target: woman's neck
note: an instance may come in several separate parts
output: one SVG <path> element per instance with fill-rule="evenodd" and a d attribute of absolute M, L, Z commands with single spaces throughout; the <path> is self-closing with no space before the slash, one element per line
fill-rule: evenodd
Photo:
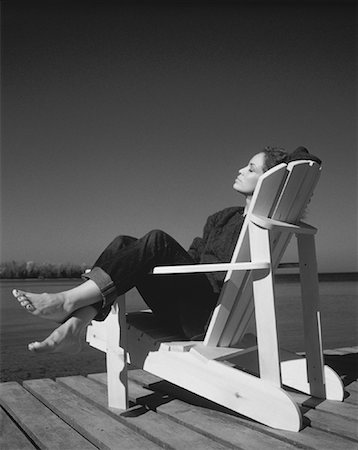
<path fill-rule="evenodd" d="M 246 196 L 246 204 L 244 210 L 244 215 L 246 215 L 249 209 L 250 204 L 251 202 L 252 196 Z"/>

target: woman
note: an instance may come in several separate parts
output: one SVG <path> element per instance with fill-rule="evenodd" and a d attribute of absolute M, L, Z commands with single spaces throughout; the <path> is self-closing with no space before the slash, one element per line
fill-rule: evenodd
<path fill-rule="evenodd" d="M 151 271 L 155 266 L 162 265 L 226 262 L 230 261 L 235 246 L 258 179 L 265 171 L 282 162 L 288 162 L 295 159 L 312 159 L 320 163 L 319 159 L 309 154 L 307 150 L 300 147 L 290 155 L 283 149 L 268 147 L 253 156 L 246 167 L 241 168 L 232 188 L 245 196 L 246 203 L 244 207 L 231 207 L 216 213 L 208 218 L 202 238 L 195 238 L 188 251 L 184 250 L 172 237 L 160 230 L 154 230 L 139 239 L 128 236 L 118 236 L 102 253 L 89 273 L 84 276 L 85 282 L 72 289 L 58 293 L 45 294 L 37 294 L 14 290 L 13 295 L 26 310 L 35 316 L 63 323 L 43 341 L 30 343 L 28 347 L 31 352 L 63 352 L 76 353 L 81 349 L 82 335 L 91 320 L 104 320 L 117 296 L 126 292 L 135 286 L 155 315 L 174 331 L 181 333 L 187 338 L 196 339 L 204 333 L 211 314 L 216 304 L 223 282 L 225 273 L 173 275 L 152 275 Z"/>

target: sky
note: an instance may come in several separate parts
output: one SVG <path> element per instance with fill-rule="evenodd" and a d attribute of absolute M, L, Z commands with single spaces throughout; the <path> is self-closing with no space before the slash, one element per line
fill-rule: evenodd
<path fill-rule="evenodd" d="M 302 144 L 324 161 L 322 175 L 305 220 L 319 229 L 316 240 L 319 272 L 350 272 L 358 270 L 357 221 L 357 113 L 356 46 L 357 14 L 353 2 L 176 2 L 47 2 L 41 1 L 21 2 L 2 1 L 1 108 L 1 262 L 10 260 L 61 263 L 71 262 L 91 264 L 110 241 L 119 234 L 141 236 L 151 229 L 164 229 L 187 248 L 195 236 L 201 235 L 207 216 L 225 207 L 243 204 L 244 199 L 231 188 L 237 172 L 252 156 L 267 145 L 279 146 L 291 151 Z M 292 244 L 286 260 L 295 260 L 295 250 Z"/>

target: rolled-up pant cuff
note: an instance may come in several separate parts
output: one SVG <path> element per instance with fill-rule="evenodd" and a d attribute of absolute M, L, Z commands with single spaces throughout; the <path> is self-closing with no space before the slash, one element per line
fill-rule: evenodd
<path fill-rule="evenodd" d="M 82 275 L 82 279 L 94 281 L 100 290 L 102 297 L 102 302 L 99 302 L 93 306 L 97 309 L 98 313 L 94 319 L 100 321 L 104 320 L 107 316 L 110 310 L 111 306 L 117 298 L 117 292 L 114 283 L 111 278 L 102 268 L 95 266 L 88 272 Z"/>

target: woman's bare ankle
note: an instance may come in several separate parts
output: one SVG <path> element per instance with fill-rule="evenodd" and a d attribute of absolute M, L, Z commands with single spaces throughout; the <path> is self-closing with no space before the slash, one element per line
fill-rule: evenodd
<path fill-rule="evenodd" d="M 95 304 L 102 300 L 102 294 L 99 288 L 96 283 L 91 280 L 88 280 L 76 287 L 69 290 L 63 292 L 65 298 L 66 310 L 68 310 L 72 313 L 79 309 Z"/>

